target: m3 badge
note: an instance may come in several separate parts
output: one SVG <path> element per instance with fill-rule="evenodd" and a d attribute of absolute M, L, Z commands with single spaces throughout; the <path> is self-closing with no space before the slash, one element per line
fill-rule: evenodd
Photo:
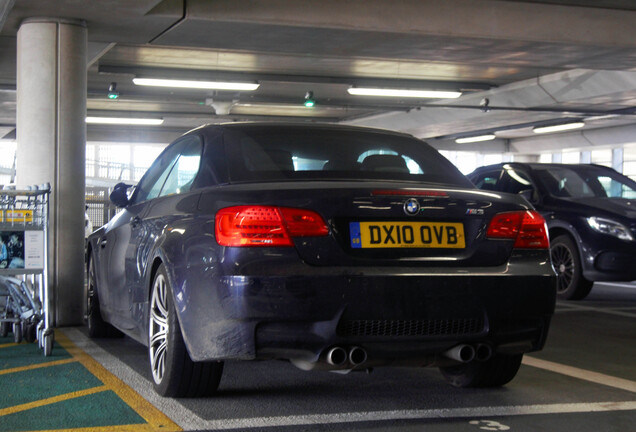
<path fill-rule="evenodd" d="M 467 209 L 466 211 L 466 215 L 484 215 L 484 209 Z"/>

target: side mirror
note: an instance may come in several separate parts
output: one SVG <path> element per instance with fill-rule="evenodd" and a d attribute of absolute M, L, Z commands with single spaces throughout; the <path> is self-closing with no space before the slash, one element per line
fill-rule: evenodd
<path fill-rule="evenodd" d="M 129 203 L 127 193 L 127 189 L 132 186 L 124 183 L 117 183 L 114 187 L 109 197 L 111 202 L 118 207 L 126 207 Z"/>

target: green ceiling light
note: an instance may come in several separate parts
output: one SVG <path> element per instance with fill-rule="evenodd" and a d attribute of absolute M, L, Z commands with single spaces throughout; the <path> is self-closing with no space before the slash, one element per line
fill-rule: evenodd
<path fill-rule="evenodd" d="M 113 82 L 109 85 L 107 97 L 112 100 L 115 100 L 119 98 L 119 93 L 116 88 L 117 88 L 117 86 L 116 82 Z"/>
<path fill-rule="evenodd" d="M 315 106 L 316 102 L 313 95 L 313 91 L 308 91 L 305 96 L 304 106 L 310 108 Z"/>

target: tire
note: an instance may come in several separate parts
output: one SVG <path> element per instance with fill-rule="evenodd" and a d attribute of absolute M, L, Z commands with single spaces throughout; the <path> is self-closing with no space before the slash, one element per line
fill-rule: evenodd
<path fill-rule="evenodd" d="M 101 316 L 99 300 L 97 290 L 94 259 L 89 255 L 86 297 L 86 321 L 88 329 L 88 334 L 90 338 L 122 337 L 123 333 L 104 321 Z"/>
<path fill-rule="evenodd" d="M 573 240 L 568 235 L 559 235 L 551 243 L 550 248 L 550 252 L 552 263 L 557 274 L 557 298 L 564 300 L 579 300 L 584 298 L 588 295 L 592 288 L 593 282 L 584 278 L 582 272 L 582 267 L 578 249 Z"/>
<path fill-rule="evenodd" d="M 455 366 L 439 368 L 444 377 L 451 385 L 462 388 L 469 387 L 497 387 L 505 385 L 515 377 L 521 364 L 523 354 L 514 355 L 495 354 L 488 360 L 483 362 L 477 361 L 473 361 Z"/>
<path fill-rule="evenodd" d="M 4 338 L 7 337 L 10 331 L 10 327 L 9 322 L 1 322 L 0 325 L 0 337 Z"/>
<path fill-rule="evenodd" d="M 54 345 L 54 335 L 55 334 L 51 333 L 50 334 L 44 335 L 43 348 L 43 355 L 46 357 L 51 356 Z"/>
<path fill-rule="evenodd" d="M 22 326 L 20 322 L 14 322 L 13 325 L 14 342 L 17 343 L 21 343 L 22 339 Z"/>
<path fill-rule="evenodd" d="M 23 338 L 27 341 L 25 342 L 31 343 L 35 342 L 37 339 L 37 327 L 36 329 L 37 324 L 35 323 L 28 323 L 24 329 Z"/>
<path fill-rule="evenodd" d="M 164 265 L 160 264 L 152 283 L 150 304 L 148 332 L 149 336 L 148 356 L 155 389 L 160 395 L 168 397 L 202 397 L 214 394 L 218 388 L 224 366 L 223 362 L 195 362 L 191 360 L 184 343 L 174 305 L 172 289 L 170 285 Z"/>

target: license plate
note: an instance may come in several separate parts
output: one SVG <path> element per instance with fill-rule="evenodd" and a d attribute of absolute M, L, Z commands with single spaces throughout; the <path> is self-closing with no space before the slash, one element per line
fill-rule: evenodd
<path fill-rule="evenodd" d="M 463 223 L 429 222 L 350 222 L 350 240 L 352 248 L 454 248 L 458 249 L 465 248 L 465 241 Z"/>

